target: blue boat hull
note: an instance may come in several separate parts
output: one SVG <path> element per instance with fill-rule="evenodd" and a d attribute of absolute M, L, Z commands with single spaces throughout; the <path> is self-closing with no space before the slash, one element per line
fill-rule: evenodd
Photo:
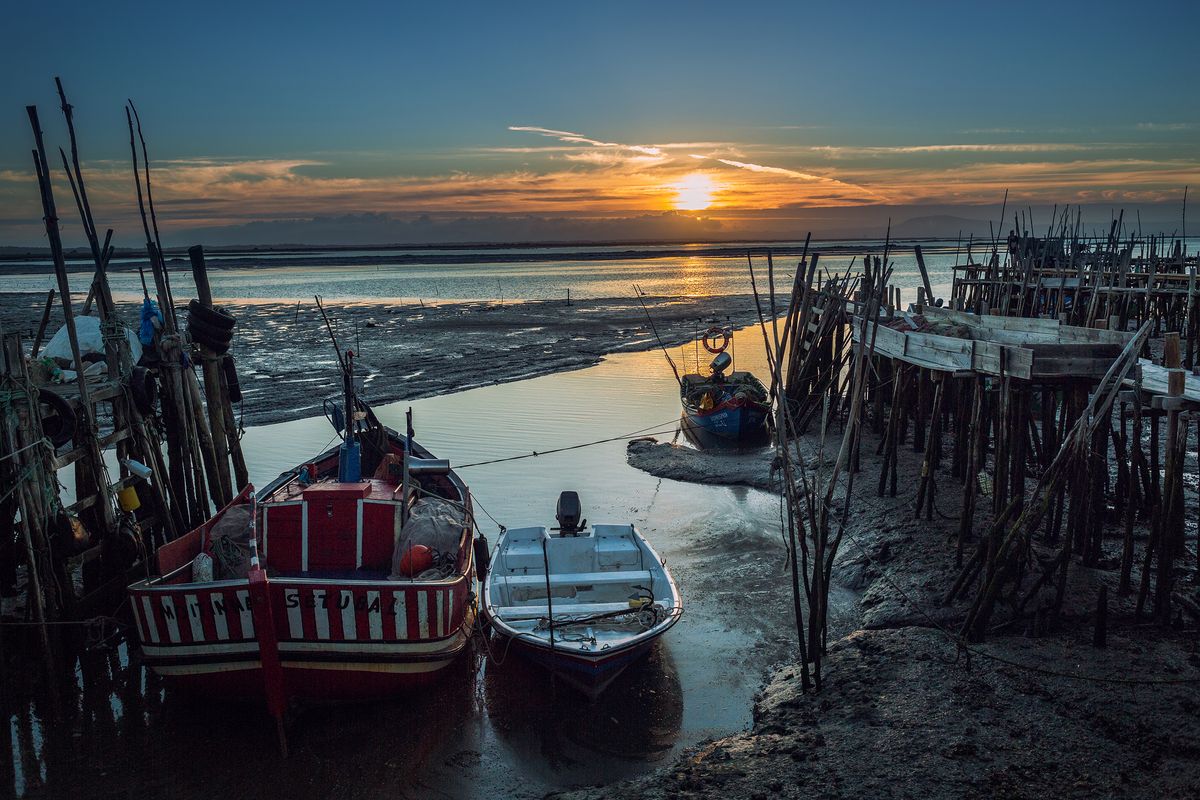
<path fill-rule="evenodd" d="M 739 441 L 760 436 L 765 432 L 768 416 L 768 409 L 754 405 L 739 405 L 719 408 L 709 412 L 699 412 L 685 408 L 685 416 L 688 424 L 703 433 L 735 441 Z"/>

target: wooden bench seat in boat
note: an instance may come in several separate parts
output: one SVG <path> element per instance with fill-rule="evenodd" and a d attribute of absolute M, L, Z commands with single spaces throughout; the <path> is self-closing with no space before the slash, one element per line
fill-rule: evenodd
<path fill-rule="evenodd" d="M 595 568 L 601 571 L 642 568 L 642 554 L 633 538 L 633 528 L 627 525 L 598 525 L 578 536 L 568 537 L 554 536 L 544 527 L 510 531 L 508 543 L 503 552 L 503 567 L 508 570 L 544 570 L 543 539 L 553 556 L 553 560 L 560 564 L 565 561 L 577 566 L 579 571 Z"/>
<path fill-rule="evenodd" d="M 649 570 L 615 571 L 551 574 L 549 583 L 551 587 L 635 584 L 645 584 L 653 578 Z M 511 587 L 544 587 L 547 583 L 545 573 L 541 574 L 511 575 L 499 576 L 501 581 Z"/>
<path fill-rule="evenodd" d="M 564 615 L 583 615 L 612 613 L 622 611 L 637 611 L 626 602 L 594 603 L 563 603 L 553 603 L 552 609 L 555 616 Z M 497 616 L 506 620 L 533 619 L 547 616 L 549 612 L 548 606 L 544 605 L 512 606 L 504 606 L 495 608 L 493 613 Z M 669 609 L 668 605 L 662 601 L 658 601 L 654 604 L 664 609 Z"/>

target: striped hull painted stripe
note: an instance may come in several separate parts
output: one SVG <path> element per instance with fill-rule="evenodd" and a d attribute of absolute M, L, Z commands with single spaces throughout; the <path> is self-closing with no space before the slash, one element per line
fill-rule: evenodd
<path fill-rule="evenodd" d="M 451 584 L 383 583 L 358 582 L 351 584 L 276 581 L 271 583 L 273 619 L 279 641 L 436 641 L 452 635 L 463 625 L 469 611 L 469 582 L 463 579 Z M 192 644 L 255 640 L 254 621 L 249 592 L 243 583 L 235 582 L 219 586 L 192 584 L 131 591 L 138 634 L 144 644 Z"/>

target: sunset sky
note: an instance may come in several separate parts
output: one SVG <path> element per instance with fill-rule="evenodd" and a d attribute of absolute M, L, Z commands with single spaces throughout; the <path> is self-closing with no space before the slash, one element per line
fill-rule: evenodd
<path fill-rule="evenodd" d="M 1178 216 L 1184 185 L 1200 186 L 1200 2 L 1155 3 L 549 3 L 327 4 L 292 2 L 269 10 L 257 3 L 123 4 L 20 3 L 6 9 L 0 65 L 0 246 L 42 243 L 25 104 L 36 103 L 52 148 L 67 142 L 52 78 L 60 74 L 75 106 L 85 170 L 101 227 L 114 226 L 119 245 L 140 244 L 123 107 L 126 96 L 138 103 L 151 150 L 160 217 L 170 242 L 376 242 L 553 238 L 614 239 L 798 236 L 823 220 L 831 234 L 844 235 L 856 226 L 937 214 L 989 219 L 1007 188 L 1016 207 L 1082 202 L 1092 208 L 1137 207 L 1166 226 Z M 68 187 L 60 173 L 55 186 L 70 240 L 78 239 Z"/>

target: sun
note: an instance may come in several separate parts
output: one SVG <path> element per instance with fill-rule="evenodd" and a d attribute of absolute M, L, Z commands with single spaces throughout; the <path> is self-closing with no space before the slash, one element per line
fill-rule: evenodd
<path fill-rule="evenodd" d="M 700 211 L 710 207 L 717 187 L 711 177 L 703 173 L 690 173 L 669 186 L 676 191 L 676 196 L 673 202 L 675 209 L 683 211 Z"/>

